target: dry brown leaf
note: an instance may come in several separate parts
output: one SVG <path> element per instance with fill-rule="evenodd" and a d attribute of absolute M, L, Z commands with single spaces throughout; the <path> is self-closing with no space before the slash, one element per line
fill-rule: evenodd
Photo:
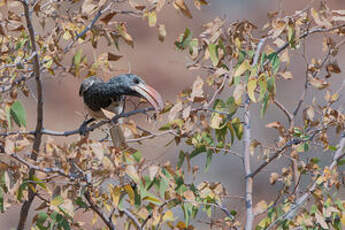
<path fill-rule="evenodd" d="M 195 196 L 193 192 L 190 190 L 186 191 L 183 193 L 183 195 L 188 201 L 194 201 L 195 200 Z"/>
<path fill-rule="evenodd" d="M 108 52 L 108 61 L 116 61 L 120 59 L 121 57 L 122 59 L 122 55 L 117 55 L 110 52 Z"/>
<path fill-rule="evenodd" d="M 317 78 L 309 77 L 309 83 L 313 86 L 319 89 L 324 89 L 328 87 L 329 85 L 327 81 L 323 80 Z"/>
<path fill-rule="evenodd" d="M 175 0 L 174 4 L 173 4 L 176 9 L 182 12 L 182 14 L 189 18 L 192 18 L 192 15 L 189 9 L 185 3 L 184 0 Z"/>
<path fill-rule="evenodd" d="M 195 80 L 193 84 L 191 96 L 190 100 L 194 102 L 198 99 L 202 99 L 204 98 L 203 95 L 203 88 L 204 82 L 200 77 L 199 75 L 196 80 Z"/>
<path fill-rule="evenodd" d="M 151 165 L 153 166 L 150 166 L 148 170 L 149 171 L 149 175 L 151 182 L 157 174 L 160 168 L 160 167 L 156 165 Z"/>
<path fill-rule="evenodd" d="M 160 24 L 158 27 L 159 35 L 159 40 L 163 42 L 167 34 L 166 28 L 164 24 Z"/>
<path fill-rule="evenodd" d="M 272 185 L 276 183 L 276 182 L 279 178 L 280 177 L 278 173 L 274 172 L 272 174 L 271 172 L 270 181 L 271 186 Z"/>
<path fill-rule="evenodd" d="M 102 108 L 101 109 L 101 110 L 105 117 L 110 120 L 111 119 L 116 115 L 116 114 L 108 110 L 106 110 Z"/>
<path fill-rule="evenodd" d="M 178 119 L 179 112 L 183 109 L 182 102 L 178 102 L 178 103 L 174 105 L 170 111 L 168 118 L 170 122 L 171 121 L 172 121 L 176 119 L 177 117 Z"/>

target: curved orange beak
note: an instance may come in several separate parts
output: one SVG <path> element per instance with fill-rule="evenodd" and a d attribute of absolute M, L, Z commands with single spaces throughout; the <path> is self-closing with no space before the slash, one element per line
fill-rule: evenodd
<path fill-rule="evenodd" d="M 160 112 L 163 108 L 164 106 L 162 98 L 160 94 L 154 89 L 150 86 L 143 83 L 140 83 L 136 85 L 131 87 L 131 89 L 135 91 L 141 95 L 144 98 L 153 106 L 156 111 L 156 112 Z"/>

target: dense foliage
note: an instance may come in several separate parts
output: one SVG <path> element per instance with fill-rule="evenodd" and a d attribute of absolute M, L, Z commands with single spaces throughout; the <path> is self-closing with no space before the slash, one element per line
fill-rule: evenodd
<path fill-rule="evenodd" d="M 51 75 L 57 78 L 62 72 L 82 79 L 96 74 L 101 77 L 111 77 L 115 62 L 123 56 L 112 52 L 102 53 L 93 61 L 86 58 L 82 49 L 91 48 L 97 50 L 100 39 L 116 49 L 127 44 L 135 49 L 133 36 L 127 32 L 128 23 L 117 20 L 117 14 L 143 18 L 157 32 L 159 41 L 164 42 L 168 29 L 156 19 L 163 7 L 173 6 L 184 17 L 193 19 L 190 7 L 201 9 L 209 4 L 204 0 L 137 0 L 66 1 L 24 0 L 18 1 L 2 0 L 0 4 L 0 87 L 1 94 L 0 121 L 0 179 L 0 209 L 3 213 L 11 206 L 22 205 L 17 229 L 24 229 L 33 199 L 40 202 L 32 222 L 32 229 L 84 229 L 86 225 L 73 218 L 77 210 L 93 213 L 92 225 L 101 220 L 108 229 L 194 229 L 201 211 L 210 219 L 202 221 L 217 229 L 331 229 L 341 229 L 345 222 L 345 202 L 336 192 L 344 187 L 342 169 L 345 141 L 344 124 L 345 116 L 338 103 L 345 85 L 345 80 L 338 86 L 332 86 L 334 75 L 341 72 L 336 59 L 345 41 L 345 10 L 330 10 L 324 1 L 286 16 L 279 12 L 268 12 L 268 21 L 263 28 L 258 28 L 254 23 L 247 21 L 230 22 L 218 17 L 203 26 L 203 32 L 197 36 L 188 27 L 175 41 L 176 49 L 187 54 L 190 59 L 187 70 L 197 69 L 204 72 L 203 77 L 197 76 L 191 88 L 181 91 L 176 102 L 166 104 L 159 117 L 167 120 L 158 133 L 138 127 L 132 120 L 124 123 L 124 128 L 134 137 L 127 142 L 140 142 L 163 135 L 170 135 L 176 144 L 185 143 L 193 150 L 178 149 L 178 165 L 146 163 L 140 150 L 131 148 L 116 149 L 107 142 L 80 135 L 79 141 L 58 144 L 51 138 L 42 140 L 42 136 L 66 136 L 79 135 L 80 129 L 62 132 L 50 130 L 43 126 L 45 118 L 43 114 L 42 75 Z M 207 171 L 219 153 L 234 155 L 243 165 L 243 177 L 237 179 L 244 181 L 243 209 L 234 211 L 222 181 L 185 182 L 185 175 L 190 173 L 197 178 L 199 167 Z M 297 74 L 306 80 L 301 95 L 291 111 L 277 99 L 277 84 L 297 78 L 289 66 L 293 50 L 305 60 L 305 70 Z M 251 133 L 252 112 L 259 107 L 262 118 L 271 106 L 275 106 L 283 115 L 281 121 L 272 121 L 265 127 L 276 129 L 278 138 L 274 146 L 267 146 Z M 269 181 L 272 185 L 279 184 L 281 189 L 271 200 L 254 203 L 255 189 L 253 182 L 259 173 L 281 157 L 289 159 L 289 163 L 278 172 L 272 172 Z M 26 130 L 27 121 L 25 109 L 17 94 L 37 97 L 36 129 Z M 322 35 L 322 40 L 313 42 L 316 47 L 323 50 L 323 57 L 309 57 L 305 46 L 315 34 Z M 90 132 L 118 119 L 151 109 L 133 111 L 113 117 L 107 114 L 109 120 L 96 122 L 86 130 Z M 322 164 L 314 153 L 327 152 L 330 161 Z M 194 164 L 193 159 L 200 154 L 205 156 L 206 167 Z M 241 153 L 231 151 L 234 142 L 242 142 L 244 147 Z M 30 79 L 35 81 L 37 92 L 31 92 L 26 84 Z M 307 92 L 315 92 L 317 99 L 307 97 Z M 252 165 L 254 159 L 259 159 L 259 164 Z M 223 91 L 232 96 L 224 97 Z"/>

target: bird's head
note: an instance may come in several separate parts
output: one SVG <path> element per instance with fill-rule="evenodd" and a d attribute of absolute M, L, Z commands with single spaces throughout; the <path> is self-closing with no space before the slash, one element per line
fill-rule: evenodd
<path fill-rule="evenodd" d="M 95 76 L 90 76 L 92 77 L 89 77 L 84 80 L 83 81 L 80 86 L 79 92 L 79 96 L 83 96 L 84 94 L 90 87 L 96 83 L 103 83 L 103 80 Z"/>
<path fill-rule="evenodd" d="M 145 99 L 154 107 L 156 111 L 158 111 L 162 110 L 164 106 L 162 98 L 158 92 L 150 86 L 145 83 L 139 76 L 132 74 L 124 74 L 111 78 L 108 82 L 108 84 L 112 84 L 117 89 L 118 93 L 125 95 L 140 97 Z"/>

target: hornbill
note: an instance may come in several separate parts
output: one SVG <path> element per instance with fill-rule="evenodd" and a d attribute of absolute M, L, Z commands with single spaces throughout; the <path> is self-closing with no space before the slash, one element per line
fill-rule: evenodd
<path fill-rule="evenodd" d="M 139 76 L 132 74 L 124 74 L 110 78 L 109 82 L 104 82 L 103 80 L 94 76 L 85 79 L 82 83 L 79 90 L 79 95 L 83 97 L 84 104 L 92 118 L 86 124 L 96 119 L 106 119 L 105 115 L 102 110 L 103 109 L 110 111 L 116 114 L 121 114 L 124 110 L 125 96 L 134 96 L 146 99 L 154 108 L 158 113 L 163 107 L 163 100 L 158 92 L 150 86 L 146 84 Z M 119 147 L 125 144 L 125 139 L 121 128 L 118 123 L 110 127 L 110 133 L 114 147 Z M 117 122 L 121 124 L 121 121 Z"/>

